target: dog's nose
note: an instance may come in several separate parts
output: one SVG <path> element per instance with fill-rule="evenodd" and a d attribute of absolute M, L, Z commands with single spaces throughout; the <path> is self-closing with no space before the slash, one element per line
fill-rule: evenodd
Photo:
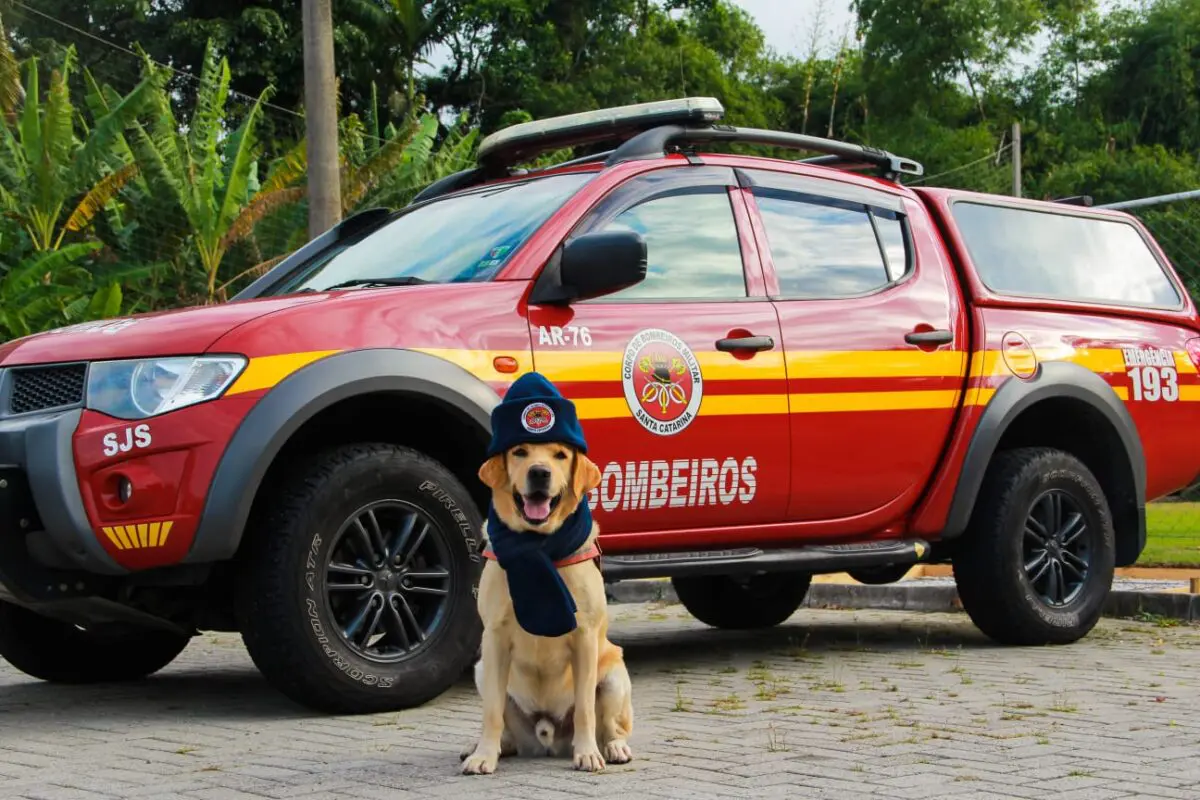
<path fill-rule="evenodd" d="M 529 468 L 527 475 L 530 489 L 537 490 L 539 489 L 544 490 L 548 488 L 550 482 L 551 474 L 550 470 L 546 467 L 538 465 L 534 465 Z"/>

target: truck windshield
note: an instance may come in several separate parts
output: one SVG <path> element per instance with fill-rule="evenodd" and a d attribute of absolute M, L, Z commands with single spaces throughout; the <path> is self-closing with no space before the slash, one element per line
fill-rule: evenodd
<path fill-rule="evenodd" d="M 351 244 L 322 253 L 291 278 L 267 293 L 276 295 L 307 291 L 324 291 L 334 287 L 487 281 L 500 269 L 515 250 L 594 173 L 588 172 L 557 175 L 489 187 L 415 207 Z"/>

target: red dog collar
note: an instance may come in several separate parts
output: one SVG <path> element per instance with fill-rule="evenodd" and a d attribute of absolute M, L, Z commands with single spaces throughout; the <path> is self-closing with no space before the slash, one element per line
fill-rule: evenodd
<path fill-rule="evenodd" d="M 598 543 L 593 542 L 591 546 L 582 550 L 578 551 L 564 559 L 554 562 L 554 567 L 559 568 L 599 558 L 602 554 Z M 482 552 L 483 557 L 493 560 L 497 560 L 495 555 L 489 548 L 485 548 Z"/>

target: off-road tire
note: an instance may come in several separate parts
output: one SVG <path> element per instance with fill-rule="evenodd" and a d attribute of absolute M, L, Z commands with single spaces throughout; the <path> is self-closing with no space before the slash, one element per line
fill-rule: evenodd
<path fill-rule="evenodd" d="M 414 450 L 391 444 L 358 444 L 339 447 L 314 455 L 279 484 L 265 502 L 257 503 L 239 561 L 237 610 L 239 627 L 252 660 L 269 682 L 291 700 L 318 711 L 349 714 L 381 712 L 418 706 L 441 694 L 461 678 L 478 651 L 483 628 L 474 601 L 481 571 L 475 541 L 483 521 L 463 484 L 439 462 Z M 369 660 L 342 638 L 325 593 L 327 568 L 337 531 L 363 506 L 386 500 L 400 501 L 416 508 L 433 522 L 430 532 L 449 553 L 450 584 L 440 623 L 430 631 L 422 650 L 392 664 Z"/>
<path fill-rule="evenodd" d="M 786 621 L 802 604 L 811 583 L 811 573 L 779 572 L 744 577 L 720 576 L 693 576 L 672 578 L 672 584 L 677 596 L 686 609 L 701 622 L 716 628 L 742 630 L 769 628 Z"/>
<path fill-rule="evenodd" d="M 955 581 L 962 604 L 976 626 L 995 642 L 1011 645 L 1067 644 L 1086 636 L 1100 618 L 1113 577 L 1115 557 L 1115 531 L 1109 506 L 1098 480 L 1080 460 L 1065 452 L 1048 448 L 1021 448 L 998 453 L 988 469 L 967 531 L 953 560 Z M 1090 559 L 1087 572 L 1074 597 L 1057 607 L 1044 600 L 1026 573 L 1024 548 L 1026 522 L 1038 498 L 1051 491 L 1059 492 L 1075 504 L 1087 527 L 1090 544 Z"/>
<path fill-rule="evenodd" d="M 156 672 L 171 663 L 187 647 L 190 637 L 156 629 L 135 628 L 84 630 L 74 625 L 45 617 L 27 609 L 0 601 L 0 656 L 21 672 L 44 681 L 68 684 L 87 684 L 138 680 Z"/>

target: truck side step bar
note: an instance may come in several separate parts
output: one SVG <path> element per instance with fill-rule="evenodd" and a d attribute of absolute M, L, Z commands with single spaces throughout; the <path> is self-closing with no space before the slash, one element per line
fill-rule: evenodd
<path fill-rule="evenodd" d="M 771 572 L 794 571 L 820 573 L 921 561 L 930 551 L 930 545 L 925 540 L 910 540 L 815 546 L 783 549 L 765 549 L 750 547 L 710 551 L 644 553 L 601 556 L 601 564 L 605 581 L 612 582 L 631 579 L 705 575 L 742 575 Z"/>

